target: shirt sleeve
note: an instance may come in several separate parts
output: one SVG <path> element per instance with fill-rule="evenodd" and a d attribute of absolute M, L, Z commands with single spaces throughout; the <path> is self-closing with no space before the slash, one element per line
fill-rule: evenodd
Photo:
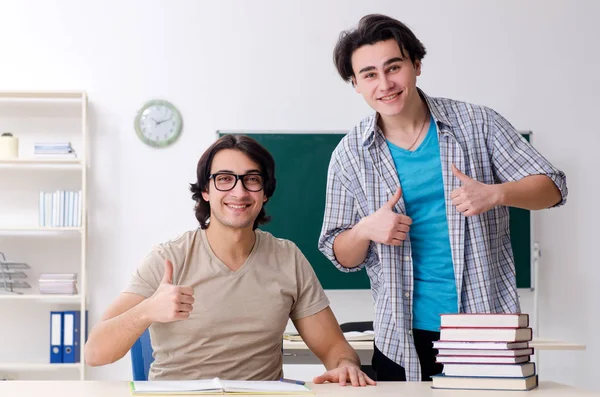
<path fill-rule="evenodd" d="M 158 287 L 162 279 L 164 272 L 164 258 L 161 254 L 159 249 L 154 249 L 142 262 L 138 268 L 133 273 L 129 284 L 122 292 L 138 294 L 147 298 L 151 297 Z"/>
<path fill-rule="evenodd" d="M 333 152 L 329 167 L 327 180 L 326 199 L 323 224 L 318 244 L 319 250 L 335 265 L 338 270 L 345 272 L 352 272 L 361 270 L 364 267 L 376 263 L 378 259 L 376 253 L 375 244 L 371 242 L 365 261 L 358 266 L 353 268 L 348 268 L 339 263 L 335 256 L 333 245 L 335 238 L 343 232 L 350 229 L 361 220 L 356 209 L 355 198 L 351 190 L 348 177 L 342 170 L 340 157 L 338 152 L 342 147 L 340 146 Z M 351 164 L 347 164 L 349 168 Z"/>
<path fill-rule="evenodd" d="M 502 183 L 516 181 L 528 176 L 537 175 L 545 175 L 550 178 L 560 191 L 561 195 L 561 201 L 554 206 L 560 206 L 566 203 L 568 193 L 565 174 L 556 168 L 545 158 L 504 118 L 498 113 L 493 111 L 494 115 L 494 142 L 492 159 L 496 178 Z"/>
<path fill-rule="evenodd" d="M 329 306 L 329 301 L 311 265 L 301 251 L 294 244 L 296 267 L 297 291 L 297 297 L 291 309 L 290 316 L 291 320 L 296 320 L 313 315 L 323 310 Z"/>

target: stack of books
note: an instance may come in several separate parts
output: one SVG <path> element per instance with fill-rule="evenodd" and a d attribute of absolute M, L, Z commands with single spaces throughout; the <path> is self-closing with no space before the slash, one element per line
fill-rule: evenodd
<path fill-rule="evenodd" d="M 39 208 L 39 226 L 44 227 L 81 227 L 82 211 L 83 202 L 82 201 L 82 191 L 66 191 L 58 190 L 54 192 L 48 192 L 40 191 L 38 204 Z"/>
<path fill-rule="evenodd" d="M 529 315 L 522 314 L 442 314 L 441 319 L 440 341 L 434 341 L 434 348 L 438 349 L 437 362 L 443 364 L 443 374 L 433 376 L 433 388 L 446 389 L 511 390 L 530 390 L 538 386 L 535 363 L 529 361 L 534 349 L 528 346 L 532 338 L 532 330 L 529 326 Z"/>
<path fill-rule="evenodd" d="M 70 295 L 74 295 L 78 293 L 77 284 L 77 273 L 41 273 L 39 280 L 39 286 L 40 294 L 51 294 Z"/>
<path fill-rule="evenodd" d="M 51 142 L 43 143 L 35 143 L 34 148 L 34 155 L 37 157 L 53 157 L 57 158 L 72 157 L 76 157 L 76 153 L 72 147 L 70 142 Z"/>

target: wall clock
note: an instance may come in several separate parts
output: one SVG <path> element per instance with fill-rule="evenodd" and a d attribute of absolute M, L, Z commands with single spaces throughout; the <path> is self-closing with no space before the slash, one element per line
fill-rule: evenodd
<path fill-rule="evenodd" d="M 182 131 L 183 122 L 179 110 L 172 104 L 165 100 L 150 100 L 143 105 L 138 112 L 135 119 L 134 124 L 136 132 L 141 141 L 152 147 L 159 148 L 164 148 L 174 143 L 179 137 Z"/>

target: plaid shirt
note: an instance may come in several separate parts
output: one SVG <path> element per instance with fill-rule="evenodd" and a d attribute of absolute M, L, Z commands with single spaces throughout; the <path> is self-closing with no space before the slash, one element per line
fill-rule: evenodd
<path fill-rule="evenodd" d="M 511 124 L 498 113 L 485 107 L 442 98 L 430 98 L 421 92 L 437 125 L 449 232 L 457 293 L 459 312 L 504 313 L 520 311 L 516 285 L 514 262 L 509 233 L 509 212 L 507 207 L 499 206 L 477 216 L 466 217 L 457 211 L 450 198 L 451 192 L 460 186 L 460 181 L 452 174 L 451 163 L 473 179 L 488 184 L 516 181 L 527 176 L 540 174 L 548 176 L 560 190 L 562 199 L 558 205 L 565 204 L 567 193 L 566 179 L 564 173 L 555 168 L 519 134 Z M 318 247 L 339 270 L 346 272 L 361 270 L 365 266 L 370 280 L 375 307 L 375 344 L 389 358 L 405 368 L 408 381 L 421 381 L 421 368 L 412 337 L 413 293 L 413 268 L 410 239 L 398 247 L 371 242 L 366 259 L 358 268 L 344 268 L 336 259 L 333 250 L 334 239 L 341 233 L 351 228 L 361 219 L 375 212 L 387 202 L 399 185 L 399 178 L 383 134 L 377 125 L 377 113 L 364 119 L 344 137 L 332 154 L 328 175 L 324 221 Z M 397 213 L 405 214 L 405 204 L 401 198 L 394 208 Z"/>

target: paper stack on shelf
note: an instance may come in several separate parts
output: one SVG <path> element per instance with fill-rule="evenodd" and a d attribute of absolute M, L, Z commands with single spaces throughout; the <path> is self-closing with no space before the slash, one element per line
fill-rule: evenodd
<path fill-rule="evenodd" d="M 77 273 L 41 273 L 39 281 L 39 286 L 40 294 L 51 294 L 70 295 L 74 295 L 78 293 L 77 286 Z"/>
<path fill-rule="evenodd" d="M 36 142 L 34 148 L 34 155 L 38 157 L 63 158 L 76 157 L 76 153 L 72 147 L 70 142 Z"/>

